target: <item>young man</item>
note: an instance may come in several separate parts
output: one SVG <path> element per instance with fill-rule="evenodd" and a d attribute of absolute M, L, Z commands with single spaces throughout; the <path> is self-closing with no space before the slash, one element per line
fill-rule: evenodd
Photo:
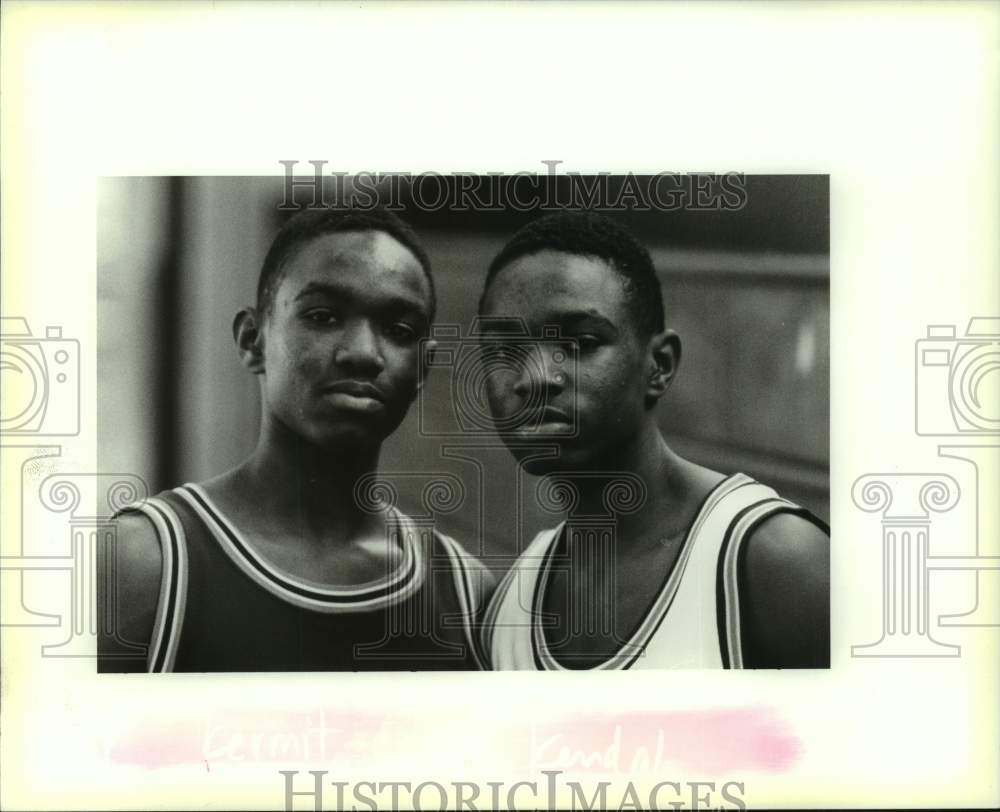
<path fill-rule="evenodd" d="M 369 504 L 363 492 L 378 468 L 381 444 L 401 423 L 421 384 L 418 351 L 434 317 L 435 296 L 428 258 L 410 228 L 390 212 L 307 210 L 296 215 L 280 230 L 265 259 L 259 278 L 256 307 L 243 308 L 234 318 L 233 333 L 243 365 L 260 379 L 262 419 L 257 449 L 236 469 L 203 483 L 183 485 L 129 508 L 117 520 L 117 557 L 101 582 L 110 590 L 100 598 L 100 610 L 108 611 L 111 584 L 117 589 L 117 615 L 104 619 L 99 646 L 100 670 L 209 671 L 461 669 L 478 667 L 471 621 L 485 595 L 485 570 L 452 540 L 434 531 L 421 531 L 396 508 Z M 145 659 L 127 658 L 133 643 L 149 647 Z"/>
<path fill-rule="evenodd" d="M 491 263 L 480 304 L 481 328 L 494 346 L 492 357 L 504 358 L 504 333 L 517 319 L 530 336 L 546 336 L 532 362 L 499 364 L 488 379 L 490 407 L 510 449 L 529 473 L 551 475 L 571 497 L 566 522 L 538 534 L 498 587 L 485 617 L 484 648 L 495 669 L 752 668 L 829 667 L 829 537 L 825 524 L 743 474 L 724 475 L 684 459 L 669 448 L 657 426 L 655 407 L 677 373 L 682 348 L 677 334 L 665 328 L 662 296 L 649 253 L 626 230 L 602 215 L 566 212 L 544 217 L 518 232 Z"/>

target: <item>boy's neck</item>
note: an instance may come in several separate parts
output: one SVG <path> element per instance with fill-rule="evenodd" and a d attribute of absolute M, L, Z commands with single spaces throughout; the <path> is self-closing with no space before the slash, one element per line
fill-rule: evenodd
<path fill-rule="evenodd" d="M 585 476 L 574 479 L 571 474 L 566 475 L 575 483 L 579 496 L 577 506 L 567 517 L 567 524 L 572 530 L 575 517 L 606 515 L 609 503 L 624 507 L 613 515 L 618 546 L 637 542 L 653 533 L 658 537 L 681 532 L 692 489 L 692 465 L 670 449 L 655 423 L 650 423 L 614 456 L 591 468 Z M 609 500 L 612 489 L 616 489 L 619 499 Z M 608 471 L 606 476 L 593 476 L 598 471 Z M 640 495 L 631 493 L 636 487 L 643 489 Z M 639 506 L 631 510 L 637 498 Z"/>
<path fill-rule="evenodd" d="M 371 513 L 363 509 L 355 492 L 361 478 L 378 470 L 380 446 L 331 449 L 317 446 L 282 426 L 268 426 L 263 429 L 257 448 L 242 468 L 243 474 L 249 481 L 251 491 L 272 511 L 300 522 L 304 519 L 314 527 L 332 524 L 344 527 L 355 527 L 372 519 Z"/>

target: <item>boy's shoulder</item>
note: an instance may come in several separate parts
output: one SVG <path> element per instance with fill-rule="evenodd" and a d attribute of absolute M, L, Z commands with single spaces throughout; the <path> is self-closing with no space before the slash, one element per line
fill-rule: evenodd
<path fill-rule="evenodd" d="M 474 610 L 478 611 L 486 605 L 496 588 L 498 580 L 490 568 L 476 555 L 470 552 L 467 547 L 451 536 L 435 528 L 434 534 L 447 553 L 451 564 L 456 570 L 456 574 L 460 575 L 469 590 Z"/>
<path fill-rule="evenodd" d="M 746 540 L 742 570 L 743 584 L 741 603 L 745 632 L 744 645 L 748 667 L 781 667 L 786 664 L 804 667 L 829 667 L 830 584 L 830 540 L 828 528 L 819 520 L 804 511 L 782 511 L 771 515 L 760 524 Z"/>
<path fill-rule="evenodd" d="M 746 557 L 748 575 L 763 579 L 779 569 L 787 573 L 805 577 L 814 576 L 818 565 L 824 565 L 828 562 L 830 537 L 828 528 L 822 522 L 805 511 L 779 511 L 763 520 L 748 538 Z"/>
<path fill-rule="evenodd" d="M 100 541 L 103 546 L 98 555 L 98 609 L 102 617 L 98 641 L 99 669 L 103 671 L 145 670 L 145 658 L 136 656 L 136 646 L 147 647 L 151 642 L 159 602 L 164 568 L 163 535 L 169 533 L 170 511 L 164 508 L 164 492 L 121 508 L 112 519 L 113 533 Z"/>

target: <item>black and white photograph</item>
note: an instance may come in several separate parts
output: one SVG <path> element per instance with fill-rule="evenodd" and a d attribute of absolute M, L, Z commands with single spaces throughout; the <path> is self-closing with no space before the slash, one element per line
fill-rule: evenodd
<path fill-rule="evenodd" d="M 5 810 L 359 810 L 1000 808 L 996 766 L 1000 752 L 1000 236 L 1000 5 L 990 0 L 543 2 L 332 0 L 1 0 L 0 26 L 0 806 Z"/>
<path fill-rule="evenodd" d="M 148 493 L 115 515 L 116 534 L 100 559 L 101 671 L 515 670 L 703 668 L 826 668 L 829 664 L 829 178 L 817 175 L 554 173 L 554 160 L 532 175 L 343 174 L 319 162 L 286 162 L 284 176 L 104 178 L 99 188 L 99 459 L 103 469 L 136 472 Z M 153 340 L 136 344 L 135 324 Z"/>

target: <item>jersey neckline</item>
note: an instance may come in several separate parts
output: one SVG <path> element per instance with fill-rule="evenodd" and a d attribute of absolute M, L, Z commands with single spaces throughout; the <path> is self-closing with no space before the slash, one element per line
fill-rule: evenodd
<path fill-rule="evenodd" d="M 569 668 L 559 663 L 549 649 L 540 620 L 555 550 L 566 525 L 565 521 L 552 530 L 534 588 L 531 618 L 531 646 L 536 668 L 540 670 L 568 671 L 623 670 L 630 668 L 642 653 L 664 620 L 676 594 L 692 551 L 692 540 L 716 505 L 726 496 L 738 488 L 755 481 L 743 473 L 738 473 L 729 476 L 715 485 L 702 501 L 686 533 L 676 560 L 639 624 L 622 646 L 603 661 L 588 668 Z"/>
<path fill-rule="evenodd" d="M 260 586 L 284 601 L 306 609 L 324 612 L 373 610 L 401 601 L 419 588 L 424 578 L 423 554 L 418 529 L 411 519 L 394 507 L 390 508 L 390 518 L 386 529 L 403 549 L 403 561 L 383 578 L 358 585 L 333 587 L 299 577 L 279 568 L 251 546 L 239 529 L 200 485 L 188 482 L 175 490 L 201 518 L 223 550 L 244 573 Z"/>

